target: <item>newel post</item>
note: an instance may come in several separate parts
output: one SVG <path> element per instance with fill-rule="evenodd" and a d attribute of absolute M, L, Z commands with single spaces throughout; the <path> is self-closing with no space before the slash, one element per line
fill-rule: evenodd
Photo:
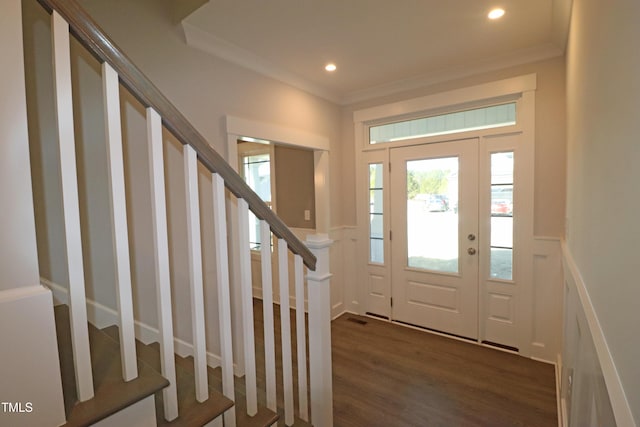
<path fill-rule="evenodd" d="M 331 277 L 329 261 L 330 247 L 333 242 L 326 234 L 309 235 L 305 243 L 317 259 L 316 271 L 309 270 L 307 275 L 308 291 L 309 345 L 310 382 L 311 404 L 311 422 L 314 426 L 329 427 L 333 426 L 331 339 L 331 314 L 330 281 Z"/>

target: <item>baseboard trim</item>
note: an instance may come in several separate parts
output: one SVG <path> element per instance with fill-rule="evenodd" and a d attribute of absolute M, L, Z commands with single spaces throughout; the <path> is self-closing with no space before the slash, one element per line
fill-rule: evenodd
<path fill-rule="evenodd" d="M 564 401 L 561 396 L 562 368 L 562 358 L 561 354 L 557 354 L 557 357 L 555 365 L 556 391 L 557 408 L 558 418 L 558 427 L 566 427 L 566 418 Z"/>
<path fill-rule="evenodd" d="M 118 312 L 95 301 L 87 299 L 87 317 L 89 322 L 100 329 L 118 324 Z M 154 342 L 159 342 L 159 330 L 145 323 L 135 320 L 135 337 L 146 345 Z M 41 284 L 52 291 L 55 305 L 64 304 L 69 305 L 68 290 L 64 287 L 41 277 Z M 193 345 L 181 339 L 174 337 L 174 347 L 175 353 L 182 357 L 193 356 Z M 211 352 L 207 351 L 207 365 L 214 368 L 221 366 L 221 357 Z M 239 370 L 234 363 L 234 374 L 239 377 Z"/>
<path fill-rule="evenodd" d="M 564 264 L 565 276 L 569 285 L 575 288 L 587 322 L 608 392 L 617 426 L 636 426 L 630 406 L 608 345 L 582 276 L 565 241 L 562 241 L 561 245 Z"/>

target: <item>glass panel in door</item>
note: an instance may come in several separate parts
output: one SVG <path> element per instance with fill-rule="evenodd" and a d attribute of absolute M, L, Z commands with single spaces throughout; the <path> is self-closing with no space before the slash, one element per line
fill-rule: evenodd
<path fill-rule="evenodd" d="M 458 180 L 459 170 L 458 156 L 432 159 L 412 160 L 406 162 L 407 234 L 407 267 L 446 273 L 459 273 L 458 246 L 458 215 L 457 208 L 459 196 Z"/>
<path fill-rule="evenodd" d="M 491 229 L 490 252 L 490 277 L 496 279 L 513 280 L 513 224 L 514 152 L 491 153 Z"/>

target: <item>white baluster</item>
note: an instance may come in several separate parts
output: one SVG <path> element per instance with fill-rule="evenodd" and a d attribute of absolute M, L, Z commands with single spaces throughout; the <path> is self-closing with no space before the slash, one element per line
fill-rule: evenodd
<path fill-rule="evenodd" d="M 224 182 L 222 177 L 214 173 L 212 177 L 213 195 L 213 207 L 216 280 L 218 292 L 218 303 L 220 330 L 221 362 L 223 390 L 223 394 L 231 400 L 235 400 L 234 387 L 233 360 L 231 306 L 229 275 L 226 216 L 225 203 L 226 205 Z M 235 427 L 235 408 L 233 407 L 224 413 L 224 423 L 226 427 Z"/>
<path fill-rule="evenodd" d="M 311 411 L 311 424 L 318 426 L 333 427 L 331 344 L 331 321 L 330 286 L 329 249 L 332 243 L 326 234 L 307 236 L 306 244 L 317 259 L 316 269 L 307 273 L 308 288 L 309 344 Z"/>
<path fill-rule="evenodd" d="M 257 392 L 256 375 L 253 308 L 253 304 L 251 270 L 251 255 L 249 243 L 248 204 L 242 199 L 238 199 L 238 220 L 239 228 L 238 243 L 240 251 L 239 257 L 240 271 L 240 281 L 243 317 L 243 332 L 245 360 L 245 375 L 247 407 L 247 415 L 254 416 L 257 412 Z"/>
<path fill-rule="evenodd" d="M 189 265 L 189 279 L 191 298 L 191 310 L 194 356 L 195 388 L 197 402 L 205 402 L 209 396 L 208 387 L 205 328 L 202 257 L 200 217 L 198 183 L 198 163 L 196 151 L 188 144 L 183 146 L 187 224 L 188 255 Z"/>
<path fill-rule="evenodd" d="M 299 255 L 294 255 L 294 271 L 296 298 L 296 325 L 297 347 L 298 386 L 299 396 L 299 415 L 302 420 L 307 421 L 309 420 L 307 388 L 307 367 L 306 344 L 305 307 L 305 299 L 303 271 L 303 258 Z"/>
<path fill-rule="evenodd" d="M 282 361 L 284 404 L 285 420 L 285 424 L 289 426 L 293 425 L 294 419 L 293 380 L 292 367 L 292 354 L 291 337 L 290 314 L 289 291 L 288 248 L 285 239 L 278 239 L 278 246 L 279 283 L 280 291 L 280 306 L 281 328 Z"/>
<path fill-rule="evenodd" d="M 117 299 L 119 318 L 120 346 L 124 381 L 130 381 L 138 376 L 136 353 L 132 295 L 131 272 L 129 253 L 129 243 L 127 219 L 121 124 L 121 119 L 118 75 L 108 63 L 102 63 L 103 81 L 103 91 L 105 106 L 105 121 L 109 183 L 111 203 L 111 219 L 113 236 Z"/>
<path fill-rule="evenodd" d="M 261 232 L 261 262 L 262 284 L 263 306 L 264 339 L 266 381 L 266 404 L 267 408 L 273 411 L 277 411 L 276 376 L 276 366 L 274 324 L 273 299 L 272 272 L 271 241 L 271 234 L 269 225 L 265 220 L 260 220 Z"/>
<path fill-rule="evenodd" d="M 62 193 L 64 227 L 69 281 L 69 296 L 71 331 L 78 399 L 84 401 L 91 399 L 94 395 L 87 320 L 85 287 L 78 193 L 73 110 L 69 34 L 69 25 L 55 10 L 52 15 L 53 62 L 57 126 L 60 156 L 60 174 Z"/>
<path fill-rule="evenodd" d="M 170 385 L 163 389 L 164 413 L 165 419 L 170 421 L 178 417 L 178 413 L 176 379 L 173 334 L 170 280 L 167 224 L 162 127 L 161 119 L 156 111 L 149 107 L 147 113 L 148 148 L 149 152 L 153 235 L 154 247 L 155 279 L 157 286 L 157 299 L 158 319 L 160 338 L 160 350 L 162 375 L 169 381 Z"/>

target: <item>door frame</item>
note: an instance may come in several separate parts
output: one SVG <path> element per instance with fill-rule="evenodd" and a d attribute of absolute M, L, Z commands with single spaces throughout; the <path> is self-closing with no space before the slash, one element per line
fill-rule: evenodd
<path fill-rule="evenodd" d="M 479 156 L 480 146 L 478 137 L 439 143 L 389 148 L 392 173 L 389 173 L 390 185 L 390 197 L 394 210 L 390 212 L 392 228 L 394 235 L 390 243 L 391 251 L 390 277 L 392 278 L 391 295 L 394 300 L 391 320 L 418 325 L 423 321 L 425 315 L 430 318 L 428 327 L 446 333 L 470 339 L 478 339 L 479 319 L 478 307 L 479 295 L 480 260 L 489 254 L 481 245 L 484 237 L 479 231 L 481 216 L 479 210 Z M 409 233 L 407 229 L 408 218 L 407 185 L 407 162 L 446 158 L 456 158 L 458 162 L 456 203 L 459 207 L 456 224 L 457 232 L 458 271 L 451 272 L 408 266 Z M 436 306 L 431 307 L 412 303 L 407 297 L 410 292 L 410 282 L 419 283 L 433 290 L 433 286 L 441 291 L 439 296 L 447 300 L 443 293 L 455 289 L 455 293 L 448 293 L 450 307 Z M 474 254 L 467 254 L 467 247 L 477 250 Z M 476 236 L 471 242 L 467 237 L 470 233 Z M 449 213 L 437 213 L 438 218 Z M 427 288 L 418 285 L 414 290 Z"/>
<path fill-rule="evenodd" d="M 364 315 L 368 312 L 367 296 L 368 290 L 369 247 L 367 202 L 365 193 L 367 165 L 372 159 L 382 163 L 385 171 L 389 171 L 390 148 L 426 144 L 478 137 L 481 143 L 512 136 L 517 140 L 519 188 L 518 212 L 519 222 L 514 238 L 519 242 L 517 267 L 514 261 L 514 282 L 518 283 L 514 299 L 509 302 L 514 317 L 513 322 L 517 331 L 517 347 L 521 356 L 530 357 L 533 344 L 533 233 L 534 215 L 533 202 L 535 122 L 535 105 L 536 73 L 373 107 L 354 112 L 355 140 L 357 259 L 356 301 L 352 301 L 349 308 L 356 313 Z M 516 101 L 517 124 L 502 127 L 469 131 L 376 144 L 368 144 L 369 126 L 386 123 L 497 104 Z M 487 293 L 496 281 L 480 279 L 479 295 L 479 344 L 485 340 L 488 308 Z M 390 309 L 391 270 L 389 241 L 385 240 L 385 262 L 384 287 L 389 290 L 387 303 Z M 390 203 L 387 190 L 384 203 L 385 212 L 389 212 Z M 388 238 L 390 229 L 388 219 L 384 224 L 384 235 Z M 388 172 L 384 176 L 388 184 Z M 481 267 L 481 275 L 485 267 Z"/>

